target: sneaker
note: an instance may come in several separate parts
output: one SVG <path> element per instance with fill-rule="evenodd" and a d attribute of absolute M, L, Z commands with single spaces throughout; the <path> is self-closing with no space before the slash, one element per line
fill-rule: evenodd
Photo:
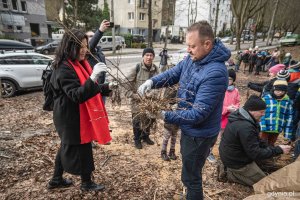
<path fill-rule="evenodd" d="M 135 147 L 138 149 L 142 149 L 142 144 L 140 140 L 135 140 L 134 144 L 135 142 Z"/>
<path fill-rule="evenodd" d="M 176 160 L 177 158 L 176 153 L 175 155 L 175 150 L 171 149 L 173 150 L 170 150 L 169 155 L 168 155 L 171 160 Z"/>
<path fill-rule="evenodd" d="M 142 140 L 147 143 L 149 145 L 154 145 L 155 143 L 148 137 L 147 137 L 144 139 Z"/>
<path fill-rule="evenodd" d="M 48 182 L 47 187 L 48 189 L 63 188 L 70 187 L 72 184 L 73 186 L 73 184 L 72 180 L 66 179 L 62 179 L 58 181 L 52 179 Z"/>
<path fill-rule="evenodd" d="M 213 154 L 211 152 L 207 158 L 207 160 L 211 163 L 215 163 L 216 161 L 216 160 Z"/>
<path fill-rule="evenodd" d="M 165 161 L 170 161 L 170 158 L 168 156 L 166 151 L 161 151 L 161 158 Z"/>
<path fill-rule="evenodd" d="M 81 185 L 80 189 L 84 191 L 101 191 L 105 189 L 105 186 L 103 185 L 97 184 L 91 181 L 92 182 L 83 182 Z"/>

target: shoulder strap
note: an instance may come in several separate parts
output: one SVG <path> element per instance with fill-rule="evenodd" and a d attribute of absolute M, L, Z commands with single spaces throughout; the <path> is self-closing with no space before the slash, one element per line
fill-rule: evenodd
<path fill-rule="evenodd" d="M 138 74 L 140 70 L 141 66 L 141 64 L 139 62 L 136 66 L 136 74 Z"/>

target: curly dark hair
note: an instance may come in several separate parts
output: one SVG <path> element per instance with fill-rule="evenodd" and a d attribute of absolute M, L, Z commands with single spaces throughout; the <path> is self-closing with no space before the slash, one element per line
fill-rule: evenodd
<path fill-rule="evenodd" d="M 64 60 L 69 59 L 73 61 L 78 58 L 79 53 L 81 46 L 81 42 L 84 38 L 85 39 L 88 41 L 88 37 L 87 36 L 83 31 L 77 29 L 73 29 L 69 31 L 67 31 L 65 32 L 59 46 L 56 51 L 55 53 L 55 57 L 53 65 L 54 68 L 58 68 L 60 63 Z"/>

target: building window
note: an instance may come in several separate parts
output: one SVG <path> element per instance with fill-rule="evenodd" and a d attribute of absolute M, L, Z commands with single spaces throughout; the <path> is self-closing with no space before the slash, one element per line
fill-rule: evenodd
<path fill-rule="evenodd" d="M 14 10 L 18 10 L 17 0 L 12 0 L 12 9 Z"/>
<path fill-rule="evenodd" d="M 133 4 L 133 0 L 128 0 L 129 5 L 130 4 Z"/>
<path fill-rule="evenodd" d="M 128 18 L 129 20 L 133 20 L 134 18 L 134 13 L 133 12 L 129 12 L 128 14 Z"/>
<path fill-rule="evenodd" d="M 9 32 L 13 31 L 13 25 L 7 25 L 7 28 Z"/>
<path fill-rule="evenodd" d="M 31 23 L 30 22 L 31 36 L 34 37 L 40 36 L 40 31 L 39 24 Z"/>
<path fill-rule="evenodd" d="M 145 0 L 139 0 L 139 4 L 141 8 L 145 8 Z"/>
<path fill-rule="evenodd" d="M 130 34 L 134 33 L 132 31 L 132 29 L 128 29 L 128 33 Z"/>
<path fill-rule="evenodd" d="M 18 32 L 22 32 L 22 26 L 16 26 L 16 27 L 18 31 Z"/>
<path fill-rule="evenodd" d="M 21 8 L 23 12 L 26 12 L 27 10 L 27 6 L 25 1 L 21 1 Z"/>
<path fill-rule="evenodd" d="M 2 0 L 2 2 L 3 8 L 8 9 L 8 5 L 7 0 Z"/>
<path fill-rule="evenodd" d="M 139 16 L 139 20 L 144 21 L 145 19 L 145 13 L 140 13 Z"/>
<path fill-rule="evenodd" d="M 145 29 L 139 29 L 139 35 L 144 35 L 145 33 Z"/>

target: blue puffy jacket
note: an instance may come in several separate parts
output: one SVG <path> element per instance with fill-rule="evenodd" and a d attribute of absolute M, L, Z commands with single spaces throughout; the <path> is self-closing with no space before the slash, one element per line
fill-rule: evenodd
<path fill-rule="evenodd" d="M 167 87 L 175 84 L 179 82 L 178 97 L 180 99 L 177 111 L 167 111 L 165 115 L 165 121 L 168 123 L 178 124 L 184 134 L 195 137 L 212 137 L 218 134 L 220 129 L 221 117 L 224 96 L 228 85 L 228 76 L 226 67 L 224 63 L 226 61 L 230 58 L 231 54 L 230 50 L 225 47 L 219 40 L 216 40 L 213 49 L 207 56 L 200 60 L 194 61 L 191 60 L 190 55 L 185 59 L 169 70 L 150 79 L 153 81 L 153 88 Z"/>

